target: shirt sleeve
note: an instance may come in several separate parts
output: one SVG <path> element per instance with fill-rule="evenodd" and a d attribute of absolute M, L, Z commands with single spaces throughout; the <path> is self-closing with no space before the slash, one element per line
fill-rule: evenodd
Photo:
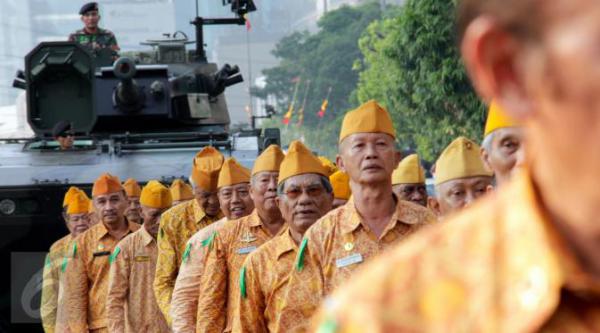
<path fill-rule="evenodd" d="M 89 291 L 88 280 L 83 255 L 79 252 L 83 251 L 80 240 L 75 245 L 72 256 L 70 260 L 65 259 L 62 269 L 64 268 L 64 282 L 61 282 L 61 286 L 64 290 L 64 301 L 59 303 L 59 313 L 61 307 L 67 321 L 66 327 L 72 332 L 88 332 L 88 322 L 87 313 L 88 315 Z"/>
<path fill-rule="evenodd" d="M 192 238 L 188 242 L 186 247 L 190 247 L 191 250 L 188 258 L 182 261 L 175 284 L 172 296 L 171 307 L 172 328 L 174 333 L 183 332 L 194 332 L 196 324 L 196 314 L 200 283 L 200 277 L 203 270 L 206 251 L 198 241 Z"/>
<path fill-rule="evenodd" d="M 240 274 L 240 291 L 241 295 L 238 299 L 238 305 L 234 314 L 233 323 L 233 332 L 268 332 L 267 326 L 264 318 L 265 306 L 265 298 L 260 285 L 259 280 L 258 262 L 254 261 L 251 253 L 242 267 Z"/>
<path fill-rule="evenodd" d="M 219 237 L 223 234 L 217 233 L 206 246 L 207 250 L 205 261 L 205 269 L 201 275 L 198 302 L 196 328 L 196 332 L 221 332 L 225 329 L 227 316 L 228 278 L 228 272 L 226 256 L 222 239 Z"/>
<path fill-rule="evenodd" d="M 57 263 L 59 259 L 57 256 L 53 256 L 52 253 L 48 253 L 43 270 L 43 279 L 41 301 L 40 312 L 44 330 L 47 333 L 52 333 L 55 331 L 56 317 L 58 305 L 59 277 Z"/>
<path fill-rule="evenodd" d="M 120 48 L 117 42 L 117 40 L 115 34 L 111 32 L 111 36 L 109 40 L 109 45 L 113 51 L 120 51 Z"/>
<path fill-rule="evenodd" d="M 170 327 L 172 321 L 170 315 L 170 306 L 174 285 L 178 272 L 177 261 L 177 254 L 174 233 L 171 227 L 171 222 L 176 216 L 172 215 L 168 215 L 161 219 L 159 233 L 157 238 L 158 252 L 155 277 L 153 285 L 154 293 L 159 307 Z"/>
<path fill-rule="evenodd" d="M 280 312 L 279 326 L 287 331 L 307 331 L 309 327 L 309 320 L 316 310 L 322 300 L 324 293 L 324 282 L 323 273 L 321 267 L 321 260 L 313 237 L 309 233 L 301 244 L 295 264 L 288 281 L 287 289 Z"/>
<path fill-rule="evenodd" d="M 120 243 L 115 249 L 110 259 L 109 283 L 106 309 L 108 329 L 111 332 L 120 333 L 125 332 L 125 301 L 127 297 L 129 289 L 129 280 L 131 265 L 131 260 L 127 244 Z"/>

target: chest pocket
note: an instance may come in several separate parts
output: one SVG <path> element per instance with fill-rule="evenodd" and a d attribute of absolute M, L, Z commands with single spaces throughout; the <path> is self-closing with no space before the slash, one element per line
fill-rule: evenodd
<path fill-rule="evenodd" d="M 150 262 L 150 256 L 149 256 L 145 254 L 138 254 L 134 256 L 134 262 L 137 263 L 141 263 Z"/>

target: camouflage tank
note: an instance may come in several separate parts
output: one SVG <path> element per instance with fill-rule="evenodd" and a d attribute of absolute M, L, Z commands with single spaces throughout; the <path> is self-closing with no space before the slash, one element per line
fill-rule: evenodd
<path fill-rule="evenodd" d="M 0 139 L 0 242 L 2 262 L 12 265 L 0 279 L 0 332 L 42 332 L 40 323 L 30 323 L 38 313 L 43 255 L 52 243 L 67 233 L 61 214 L 62 199 L 69 186 L 81 187 L 89 193 L 94 179 L 103 172 L 109 172 L 123 179 L 134 177 L 142 184 L 154 178 L 168 184 L 176 178 L 187 179 L 191 171 L 191 162 L 196 152 L 208 144 L 218 148 L 227 156 L 232 156 L 249 168 L 260 152 L 270 144 L 279 144 L 278 129 L 252 130 L 235 133 L 229 131 L 230 119 L 224 92 L 227 87 L 243 81 L 238 66 L 225 65 L 219 69 L 216 64 L 207 62 L 203 46 L 202 29 L 205 24 L 244 24 L 244 14 L 255 9 L 251 1 L 234 1 L 231 6 L 237 17 L 220 19 L 195 18 L 196 41 L 191 41 L 182 33 L 141 43 L 150 47 L 149 52 L 125 53 L 111 65 L 110 54 L 92 53 L 80 45 L 70 42 L 44 42 L 35 47 L 25 58 L 25 70 L 17 76 L 14 85 L 26 90 L 27 120 L 35 135 L 26 139 Z M 51 136 L 53 126 L 60 120 L 72 121 L 76 136 L 73 149 L 61 150 Z M 196 50 L 187 50 L 186 45 L 197 44 Z"/>

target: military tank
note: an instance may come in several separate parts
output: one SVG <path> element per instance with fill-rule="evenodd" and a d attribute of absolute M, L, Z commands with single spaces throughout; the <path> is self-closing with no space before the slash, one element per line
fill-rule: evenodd
<path fill-rule="evenodd" d="M 207 61 L 203 45 L 203 26 L 215 24 L 245 24 L 244 14 L 256 9 L 251 1 L 229 1 L 236 17 L 215 19 L 197 17 L 192 23 L 196 26 L 196 41 L 191 41 L 182 32 L 141 43 L 151 48 L 146 52 L 126 53 L 113 62 L 111 53 L 94 53 L 78 44 L 70 42 L 42 42 L 25 57 L 25 70 L 17 75 L 14 85 L 26 90 L 27 120 L 35 135 L 25 139 L 0 139 L 0 256 L 7 273 L 0 276 L 0 332 L 41 332 L 39 305 L 44 254 L 52 243 L 67 233 L 61 214 L 63 196 L 69 186 L 77 186 L 90 193 L 94 179 L 103 172 L 109 172 L 123 179 L 134 177 L 142 184 L 154 178 L 167 184 L 176 178 L 188 179 L 193 157 L 203 146 L 211 145 L 249 167 L 260 152 L 270 144 L 279 144 L 279 133 L 277 129 L 252 130 L 235 133 L 229 131 L 230 120 L 224 93 L 227 87 L 244 81 L 237 66 L 225 65 L 220 68 Z M 74 148 L 61 151 L 51 134 L 54 125 L 61 120 L 71 121 L 76 134 Z M 196 44 L 196 50 L 187 50 L 189 44 Z"/>

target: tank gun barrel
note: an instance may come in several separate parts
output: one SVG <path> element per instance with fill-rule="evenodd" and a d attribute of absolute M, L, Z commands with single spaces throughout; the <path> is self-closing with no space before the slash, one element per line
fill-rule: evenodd
<path fill-rule="evenodd" d="M 114 104 L 122 111 L 128 113 L 140 110 L 143 106 L 144 93 L 133 78 L 135 75 L 137 70 L 134 61 L 128 58 L 124 57 L 119 59 L 114 63 L 113 68 L 114 74 L 120 81 L 115 90 L 114 97 Z"/>

